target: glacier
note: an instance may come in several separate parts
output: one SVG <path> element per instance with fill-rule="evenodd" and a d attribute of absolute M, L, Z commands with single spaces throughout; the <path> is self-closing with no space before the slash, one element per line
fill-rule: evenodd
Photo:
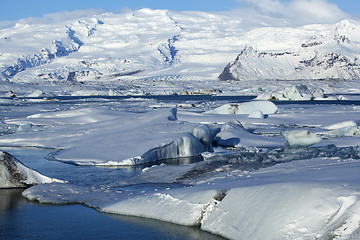
<path fill-rule="evenodd" d="M 139 173 L 128 179 L 113 177 L 114 182 L 99 183 L 98 176 L 88 175 L 86 183 L 74 180 L 73 173 L 66 174 L 66 183 L 57 181 L 53 176 L 45 177 L 25 167 L 9 156 L 29 181 L 16 183 L 10 187 L 29 187 L 22 194 L 29 200 L 47 204 L 81 204 L 105 213 L 139 216 L 191 226 L 231 239 L 356 239 L 360 237 L 359 194 L 360 132 L 359 81 L 360 77 L 359 57 L 360 49 L 359 20 L 353 19 L 317 24 L 293 25 L 282 19 L 243 13 L 240 17 L 236 12 L 213 13 L 142 9 L 118 13 L 97 13 L 75 19 L 65 19 L 51 22 L 23 20 L 0 28 L 0 147 L 32 147 L 49 149 L 50 154 L 39 160 L 70 166 L 75 165 L 77 170 L 99 167 L 113 169 L 124 167 L 142 169 Z M 11 181 L 4 163 L 1 168 L 1 182 L 7 184 Z M 187 163 L 174 166 L 171 161 Z"/>

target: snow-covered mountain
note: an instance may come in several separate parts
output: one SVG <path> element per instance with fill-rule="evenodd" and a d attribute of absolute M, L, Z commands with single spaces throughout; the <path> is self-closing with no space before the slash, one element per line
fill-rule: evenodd
<path fill-rule="evenodd" d="M 294 29 L 282 29 L 278 28 L 260 29 L 256 29 L 252 34 L 263 40 L 259 41 L 269 40 L 268 47 L 261 46 L 262 50 L 258 50 L 251 47 L 245 47 L 233 62 L 229 63 L 219 77 L 222 80 L 257 80 L 261 79 L 272 80 L 300 80 L 304 79 L 311 80 L 355 80 L 360 79 L 360 29 L 358 23 L 352 21 L 344 20 L 334 25 L 312 25 Z"/>
<path fill-rule="evenodd" d="M 37 22 L 22 20 L 11 27 L 0 29 L 0 79 L 14 82 L 41 83 L 45 82 L 68 83 L 104 82 L 131 78 L 165 80 L 170 76 L 190 77 L 194 79 L 216 79 L 220 75 L 220 80 L 240 79 L 359 79 L 360 73 L 359 57 L 360 53 L 360 22 L 353 20 L 344 20 L 336 24 L 322 24 L 291 27 L 283 20 L 261 16 L 253 17 L 231 13 L 179 12 L 160 10 L 141 9 L 137 11 L 118 14 L 110 13 L 99 14 L 72 20 L 59 21 L 55 23 Z"/>

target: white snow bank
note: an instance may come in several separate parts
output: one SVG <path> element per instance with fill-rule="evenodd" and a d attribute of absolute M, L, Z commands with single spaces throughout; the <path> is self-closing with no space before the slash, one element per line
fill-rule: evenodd
<path fill-rule="evenodd" d="M 273 114 L 277 112 L 278 110 L 277 106 L 273 103 L 269 101 L 250 101 L 252 102 L 238 103 L 232 103 L 226 104 L 217 108 L 213 110 L 208 111 L 207 113 L 224 114 L 250 114 L 257 111 L 261 111 L 264 114 Z"/>
<path fill-rule="evenodd" d="M 232 239 L 266 239 L 270 240 L 281 239 L 326 239 L 333 234 L 339 237 L 335 239 L 346 239 L 359 227 L 360 221 L 360 206 L 359 195 L 336 186 L 331 187 L 317 184 L 282 183 L 274 184 L 232 189 L 227 193 L 225 198 L 211 212 L 207 213 L 202 222 L 201 229 Z"/>
<path fill-rule="evenodd" d="M 300 100 L 304 100 L 323 99 L 324 97 L 324 92 L 322 89 L 318 88 L 309 87 L 305 85 L 296 85 L 283 89 L 279 89 L 272 92 L 263 93 L 256 97 L 257 100 L 294 100 L 292 101 Z"/>
<path fill-rule="evenodd" d="M 38 172 L 27 167 L 14 157 L 8 153 L 0 151 L 0 188 L 9 188 L 26 187 L 38 184 L 56 182 L 63 182 L 63 181 L 52 178 L 47 177 L 43 175 Z"/>
<path fill-rule="evenodd" d="M 47 186 L 39 185 L 28 189 L 23 192 L 23 196 L 31 200 L 36 200 L 42 203 L 54 203 L 58 204 L 79 203 L 94 207 L 102 212 L 136 216 L 156 219 L 179 224 L 191 226 L 198 226 L 200 223 L 206 208 L 214 202 L 216 197 L 219 195 L 219 191 L 213 190 L 187 191 L 187 189 L 174 189 L 140 191 L 123 191 L 119 190 L 115 191 L 75 186 L 70 184 L 47 184 Z"/>
<path fill-rule="evenodd" d="M 291 130 L 293 131 L 288 131 L 282 132 L 282 134 L 289 145 L 291 147 L 307 147 L 317 143 L 321 141 L 321 137 L 308 131 L 309 130 Z"/>
<path fill-rule="evenodd" d="M 203 152 L 212 150 L 211 142 L 212 138 L 208 126 L 176 121 L 176 109 L 163 109 L 140 113 L 98 108 L 86 108 L 86 109 L 49 112 L 31 115 L 26 118 L 9 120 L 6 122 L 19 125 L 30 124 L 37 126 L 37 131 L 23 132 L 17 132 L 13 134 L 0 136 L 0 144 L 8 146 L 36 146 L 63 149 L 50 155 L 49 158 L 79 165 L 134 165 L 162 159 L 181 157 L 197 156 Z"/>
<path fill-rule="evenodd" d="M 161 192 L 141 195 L 136 197 L 108 204 L 100 207 L 100 211 L 110 213 L 129 215 L 151 218 L 174 223 L 189 226 L 198 226 L 203 216 L 203 214 L 206 209 L 214 200 L 218 194 L 218 191 L 212 190 L 191 192 L 171 191 L 165 192 Z"/>
<path fill-rule="evenodd" d="M 277 138 L 272 138 L 253 134 L 244 129 L 240 123 L 235 120 L 226 123 L 222 126 L 221 131 L 215 136 L 214 140 L 218 145 L 226 147 L 284 147 L 284 140 Z"/>

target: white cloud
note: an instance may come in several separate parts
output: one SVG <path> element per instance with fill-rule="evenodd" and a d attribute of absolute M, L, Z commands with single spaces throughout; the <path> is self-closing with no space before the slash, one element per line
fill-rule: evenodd
<path fill-rule="evenodd" d="M 19 20 L 20 23 L 34 24 L 49 23 L 53 23 L 60 22 L 77 19 L 80 18 L 87 17 L 102 13 L 105 11 L 101 10 L 98 10 L 91 9 L 87 10 L 82 10 L 68 11 L 64 11 L 53 13 L 45 14 L 41 17 L 34 17 L 24 18 Z"/>
<path fill-rule="evenodd" d="M 296 24 L 321 23 L 329 23 L 338 21 L 350 16 L 342 11 L 336 4 L 330 3 L 325 0 L 293 0 L 289 1 L 271 0 L 236 0 L 242 4 L 242 10 L 249 11 L 259 14 L 273 17 L 286 19 Z"/>

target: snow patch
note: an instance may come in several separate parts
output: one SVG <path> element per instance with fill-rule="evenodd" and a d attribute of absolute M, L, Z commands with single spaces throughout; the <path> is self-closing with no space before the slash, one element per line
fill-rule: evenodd
<path fill-rule="evenodd" d="M 231 189 L 223 200 L 207 216 L 202 222 L 201 229 L 232 239 L 242 238 L 247 239 L 321 239 L 331 235 L 337 232 L 341 232 L 342 240 L 359 227 L 359 214 L 353 211 L 359 207 L 358 196 L 349 195 L 350 193 L 340 187 L 312 184 L 287 183 L 285 184 L 273 184 L 249 187 Z"/>

